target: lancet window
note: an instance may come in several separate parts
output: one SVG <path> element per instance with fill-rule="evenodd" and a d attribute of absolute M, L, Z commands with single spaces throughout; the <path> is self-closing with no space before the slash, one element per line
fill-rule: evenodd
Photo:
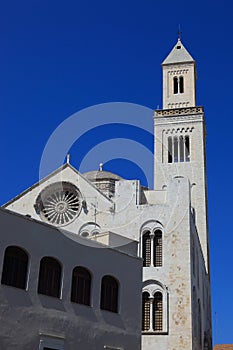
<path fill-rule="evenodd" d="M 173 78 L 173 93 L 176 94 L 180 93 L 180 94 L 184 93 L 184 80 L 183 76 L 179 76 L 178 78 L 177 76 Z"/>

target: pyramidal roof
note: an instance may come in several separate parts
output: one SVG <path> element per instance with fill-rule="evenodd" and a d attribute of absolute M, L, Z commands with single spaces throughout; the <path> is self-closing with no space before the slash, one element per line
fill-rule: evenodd
<path fill-rule="evenodd" d="M 179 38 L 176 45 L 173 48 L 169 54 L 163 62 L 162 65 L 178 63 L 193 62 L 195 62 L 191 55 L 189 53 L 183 45 L 180 39 L 181 38 Z"/>

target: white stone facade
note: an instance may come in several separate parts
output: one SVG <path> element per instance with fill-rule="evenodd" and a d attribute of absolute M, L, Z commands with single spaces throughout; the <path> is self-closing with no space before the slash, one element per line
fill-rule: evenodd
<path fill-rule="evenodd" d="M 130 249 L 131 253 L 137 248 L 138 255 L 144 259 L 143 275 L 142 279 L 143 309 L 142 350 L 170 350 L 179 349 L 192 350 L 211 349 L 211 321 L 208 236 L 205 150 L 205 125 L 203 107 L 196 107 L 195 96 L 196 69 L 195 62 L 179 40 L 174 48 L 163 63 L 163 81 L 164 109 L 155 111 L 154 121 L 155 129 L 155 158 L 154 162 L 155 174 L 155 190 L 142 188 L 138 180 L 125 180 L 116 175 L 100 170 L 85 174 L 81 174 L 68 163 L 5 205 L 5 208 L 23 215 L 28 215 L 33 219 L 44 221 L 64 229 L 78 236 L 83 236 L 121 250 Z M 68 216 L 66 196 L 72 198 L 62 190 L 59 192 L 59 185 L 66 184 L 67 188 L 72 185 L 77 206 L 73 208 L 74 214 Z M 52 210 L 47 201 L 53 183 L 57 188 L 60 195 L 52 200 Z M 141 302 L 134 306 L 140 314 Z M 120 240 L 119 236 L 135 242 Z M 183 79 L 174 82 L 174 77 Z M 130 346 L 126 349 L 136 349 Z"/>

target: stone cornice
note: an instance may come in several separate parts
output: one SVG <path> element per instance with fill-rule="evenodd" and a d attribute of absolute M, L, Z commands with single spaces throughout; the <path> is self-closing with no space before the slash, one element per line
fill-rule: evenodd
<path fill-rule="evenodd" d="M 154 119 L 156 124 L 162 124 L 182 122 L 197 122 L 204 121 L 204 112 L 203 107 L 188 107 L 184 108 L 170 109 L 156 110 L 154 114 Z"/>

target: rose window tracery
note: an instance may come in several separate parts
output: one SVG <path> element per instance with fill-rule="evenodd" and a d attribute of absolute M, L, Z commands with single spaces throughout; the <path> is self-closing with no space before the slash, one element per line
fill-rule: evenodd
<path fill-rule="evenodd" d="M 41 217 L 43 221 L 46 221 L 57 226 L 62 226 L 67 224 L 71 222 L 79 215 L 81 208 L 81 203 L 82 201 L 80 192 L 77 187 L 69 183 L 64 182 L 53 184 L 47 187 L 41 192 L 36 201 L 35 208 L 37 212 Z"/>

